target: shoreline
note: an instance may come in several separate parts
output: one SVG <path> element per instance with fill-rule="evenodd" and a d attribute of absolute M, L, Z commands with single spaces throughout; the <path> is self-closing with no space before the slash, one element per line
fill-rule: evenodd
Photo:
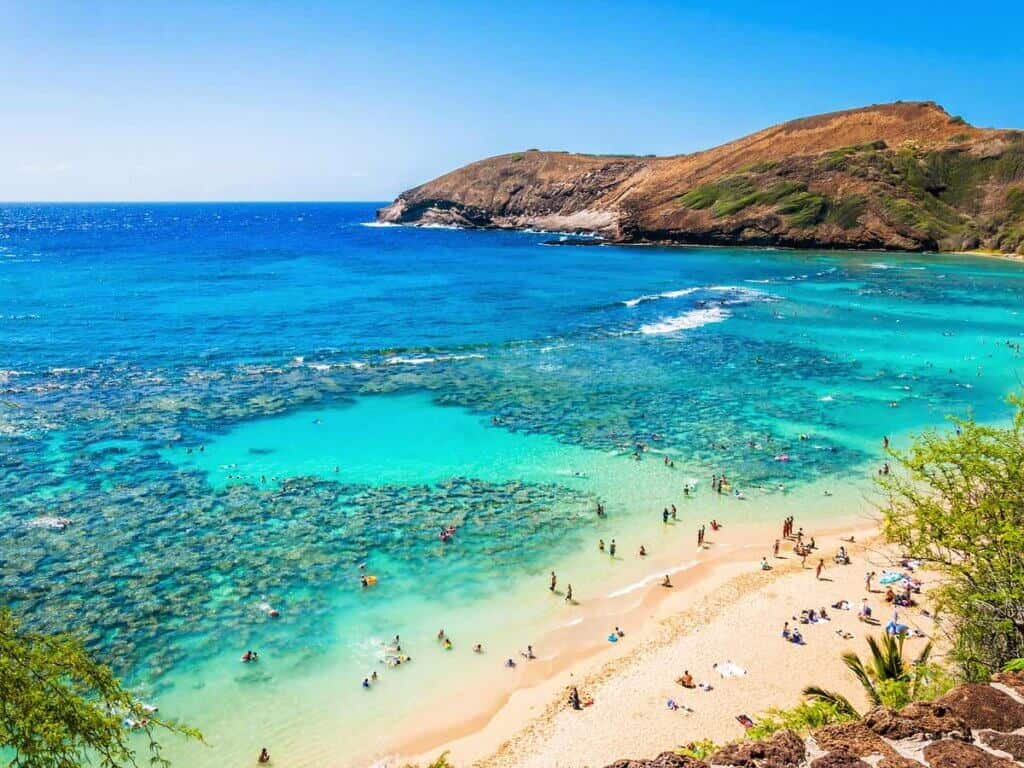
<path fill-rule="evenodd" d="M 389 754 L 372 765 L 384 767 L 425 764 L 447 751 L 454 765 L 486 768 L 521 765 L 513 756 L 522 752 L 521 745 L 529 741 L 531 754 L 547 741 L 547 729 L 565 712 L 565 687 L 577 684 L 586 695 L 622 679 L 653 656 L 698 638 L 733 612 L 751 624 L 757 624 L 757 611 L 735 611 L 736 606 L 760 595 L 778 603 L 770 592 L 778 583 L 799 575 L 814 581 L 813 569 L 801 570 L 799 560 L 792 555 L 792 542 L 785 543 L 777 560 L 773 560 L 760 526 L 738 530 L 739 541 L 731 541 L 724 528 L 718 533 L 723 549 L 714 556 L 683 571 L 668 591 L 656 583 L 644 587 L 639 601 L 622 613 L 602 612 L 599 606 L 569 627 L 562 627 L 542 637 L 537 645 L 538 661 L 517 663 L 517 670 L 506 672 L 498 687 L 481 696 L 479 680 L 472 697 L 464 690 L 423 710 L 423 719 L 410 728 L 406 723 Z M 851 518 L 845 526 L 829 520 L 827 532 L 816 534 L 819 544 L 817 552 L 829 562 L 828 572 L 842 571 L 846 581 L 863 581 L 863 574 L 858 566 L 875 537 L 876 527 Z M 830 565 L 840 537 L 852 533 L 858 541 L 853 567 Z M 642 744 L 631 740 L 633 751 L 602 755 L 607 763 L 645 751 L 653 755 L 676 744 Z M 616 644 L 595 640 L 614 626 L 623 626 L 627 635 Z M 776 703 L 791 707 L 799 698 L 793 695 L 791 701 L 758 701 L 757 712 Z M 764 553 L 775 565 L 771 572 L 762 572 L 756 565 Z M 828 680 L 830 685 L 843 689 L 842 681 Z M 844 599 L 860 599 L 851 589 Z M 735 730 L 743 731 L 733 722 L 724 732 Z M 704 729 L 691 738 L 704 738 Z M 553 656 L 548 652 L 551 645 L 558 649 Z M 509 685 L 508 672 L 517 676 Z"/>
<path fill-rule="evenodd" d="M 550 242 L 541 244 L 551 246 L 595 246 L 650 247 L 703 249 L 724 249 L 737 248 L 760 251 L 781 251 L 797 253 L 827 252 L 837 254 L 905 254 L 917 256 L 935 255 L 940 256 L 964 256 L 995 259 L 1024 264 L 1024 255 L 983 249 L 946 251 L 875 248 L 850 249 L 824 245 L 809 247 L 739 243 L 720 244 L 716 243 L 690 243 L 675 241 L 651 241 L 645 240 L 619 241 L 607 239 L 598 231 L 578 231 L 550 230 L 525 226 L 476 226 L 470 227 L 453 224 L 421 224 L 414 222 L 385 222 L 375 219 L 369 222 L 363 222 L 363 226 L 386 226 L 419 229 L 452 229 L 465 231 L 494 232 L 506 232 L 594 239 L 594 243 L 566 243 Z"/>

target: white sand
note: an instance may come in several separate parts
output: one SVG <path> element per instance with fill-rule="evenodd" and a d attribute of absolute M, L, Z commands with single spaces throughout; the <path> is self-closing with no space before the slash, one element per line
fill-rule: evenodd
<path fill-rule="evenodd" d="M 864 572 L 892 566 L 892 552 L 860 544 L 846 545 L 854 563 L 838 567 L 830 560 L 841 542 L 837 536 L 818 538 L 820 556 L 827 560 L 823 581 L 816 580 L 813 569 L 818 557 L 809 558 L 805 570 L 786 544 L 773 572 L 761 572 L 751 551 L 693 577 L 693 583 L 679 583 L 667 599 L 657 585 L 648 588 L 647 618 L 631 617 L 643 629 L 628 633 L 615 647 L 546 674 L 538 673 L 536 683 L 508 695 L 494 716 L 469 721 L 441 747 L 419 743 L 407 753 L 423 763 L 446 750 L 455 766 L 538 768 L 601 767 L 621 758 L 649 757 L 705 737 L 721 743 L 740 738 L 744 731 L 734 716 L 744 713 L 754 717 L 769 706 L 789 707 L 799 702 L 801 688 L 813 683 L 845 693 L 856 705 L 865 706 L 864 694 L 838 657 L 846 649 L 866 653 L 865 635 L 881 633 L 881 629 L 858 622 L 856 611 L 864 595 Z M 831 622 L 800 626 L 807 644 L 799 646 L 781 640 L 781 626 L 805 608 L 828 606 L 842 598 L 850 600 L 852 611 L 829 610 Z M 932 623 L 917 610 L 900 609 L 900 620 L 931 635 Z M 575 712 L 566 705 L 568 685 L 577 685 L 584 700 L 593 697 L 594 705 Z M 673 682 L 686 668 L 696 681 L 711 683 L 713 691 L 687 690 Z M 885 624 L 893 614 L 879 591 L 868 596 L 876 616 Z M 723 679 L 712 666 L 728 660 L 746 669 L 746 676 Z M 692 714 L 667 709 L 668 698 L 693 709 Z M 837 628 L 854 633 L 852 641 L 838 637 Z M 908 649 L 913 653 L 925 640 L 908 640 Z"/>

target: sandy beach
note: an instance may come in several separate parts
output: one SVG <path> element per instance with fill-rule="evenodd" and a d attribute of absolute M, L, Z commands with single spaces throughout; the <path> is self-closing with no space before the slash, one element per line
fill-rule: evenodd
<path fill-rule="evenodd" d="M 455 766 L 537 768 L 603 766 L 623 757 L 649 757 L 703 738 L 722 743 L 742 737 L 744 730 L 735 716 L 797 704 L 802 687 L 812 683 L 840 691 L 863 707 L 864 695 L 838 657 L 846 650 L 865 652 L 865 637 L 882 629 L 858 621 L 857 608 L 865 595 L 883 625 L 893 613 L 884 601 L 883 589 L 865 592 L 865 573 L 894 567 L 893 554 L 863 525 L 816 536 L 818 549 L 803 567 L 787 541 L 767 572 L 758 568 L 765 547 L 751 542 L 749 530 L 734 533 L 744 541 L 733 541 L 725 528 L 714 534 L 710 549 L 720 548 L 718 557 L 675 575 L 671 591 L 652 582 L 633 611 L 616 617 L 626 636 L 603 647 L 581 642 L 577 657 L 565 651 L 573 635 L 545 638 L 535 662 L 519 659 L 510 691 L 455 701 L 428 714 L 415 732 L 409 733 L 405 749 L 387 764 L 428 762 L 444 751 Z M 784 621 L 792 625 L 802 609 L 828 607 L 830 622 L 801 626 L 806 644 L 791 644 L 780 638 Z M 918 608 L 900 611 L 900 620 L 930 635 L 934 627 Z M 566 705 L 569 686 L 577 686 L 583 699 L 594 703 L 577 712 Z M 686 689 L 674 682 L 685 670 L 712 690 Z M 723 677 L 714 665 L 729 661 L 746 672 L 741 676 Z M 835 564 L 831 558 L 842 543 L 854 560 L 847 566 Z M 849 612 L 829 608 L 841 598 L 851 603 Z M 460 726 L 452 726 L 453 710 L 468 714 Z M 814 568 L 821 557 L 827 565 L 819 580 Z M 571 629 L 593 624 L 596 616 L 591 614 Z M 912 652 L 926 641 L 912 638 L 907 645 Z M 561 652 L 548 655 L 547 642 L 559 644 Z M 685 708 L 673 712 L 666 704 L 670 698 Z M 842 541 L 853 534 L 857 544 Z"/>

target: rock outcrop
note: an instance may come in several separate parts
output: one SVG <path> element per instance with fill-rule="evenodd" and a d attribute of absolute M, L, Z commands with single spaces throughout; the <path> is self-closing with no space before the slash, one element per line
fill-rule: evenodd
<path fill-rule="evenodd" d="M 738 742 L 724 747 L 702 762 L 667 752 L 650 761 L 639 759 L 618 761 L 607 768 L 865 768 L 1021 768 L 1024 764 L 1024 673 L 1005 673 L 995 677 L 992 685 L 970 684 L 961 686 L 933 702 L 911 704 L 897 712 L 884 707 L 875 708 L 858 722 L 822 727 L 804 739 L 789 731 L 783 731 L 762 742 Z"/>
<path fill-rule="evenodd" d="M 383 222 L 489 228 L 528 228 L 597 234 L 613 242 L 932 250 L 982 248 L 1024 252 L 1024 131 L 975 128 L 931 102 L 899 102 L 793 120 L 703 152 L 668 157 L 602 156 L 532 150 L 499 156 L 473 163 L 401 194 L 393 203 L 377 212 Z"/>

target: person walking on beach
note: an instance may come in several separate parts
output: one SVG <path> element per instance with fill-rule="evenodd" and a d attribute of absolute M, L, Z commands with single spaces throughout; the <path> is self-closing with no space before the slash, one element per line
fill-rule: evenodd
<path fill-rule="evenodd" d="M 824 569 L 824 560 L 819 558 L 819 562 L 816 568 L 816 579 L 821 580 L 821 575 Z"/>
<path fill-rule="evenodd" d="M 555 591 L 557 582 L 556 575 L 553 570 L 550 575 L 550 581 L 549 589 L 552 593 Z"/>
<path fill-rule="evenodd" d="M 573 686 L 570 690 L 569 701 L 570 706 L 575 710 L 581 710 L 582 706 L 579 693 L 577 687 Z"/>
<path fill-rule="evenodd" d="M 876 571 L 871 571 L 866 574 L 865 582 L 866 586 L 866 591 L 870 593 L 872 590 L 872 581 L 876 575 Z"/>
<path fill-rule="evenodd" d="M 777 538 L 774 543 L 773 552 L 773 556 L 777 559 L 779 555 L 780 543 Z"/>
<path fill-rule="evenodd" d="M 573 589 L 571 583 L 567 585 L 567 590 L 565 599 L 567 603 L 571 603 L 573 600 Z"/>

